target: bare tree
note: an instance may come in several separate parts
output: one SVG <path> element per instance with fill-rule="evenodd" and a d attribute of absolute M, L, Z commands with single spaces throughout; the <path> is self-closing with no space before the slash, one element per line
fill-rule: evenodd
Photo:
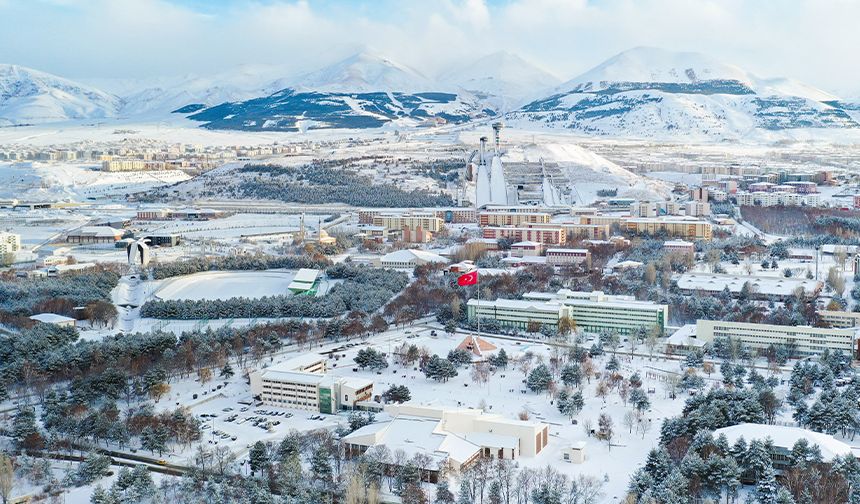
<path fill-rule="evenodd" d="M 14 482 L 14 470 L 11 458 L 0 452 L 0 498 L 2 498 L 2 504 L 8 504 Z"/>

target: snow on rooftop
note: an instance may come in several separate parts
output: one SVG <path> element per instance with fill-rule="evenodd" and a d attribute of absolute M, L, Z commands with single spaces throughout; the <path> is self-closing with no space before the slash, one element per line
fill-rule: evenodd
<path fill-rule="evenodd" d="M 294 282 L 312 283 L 316 281 L 321 273 L 318 269 L 300 268 L 294 278 Z"/>
<path fill-rule="evenodd" d="M 403 249 L 384 255 L 381 260 L 383 263 L 388 262 L 407 262 L 418 259 L 430 262 L 448 263 L 448 260 L 441 256 L 434 253 L 418 249 Z"/>
<path fill-rule="evenodd" d="M 75 319 L 70 317 L 52 313 L 42 313 L 31 316 L 30 319 L 40 322 L 46 323 L 50 323 L 54 324 L 72 321 L 75 321 Z"/>
<path fill-rule="evenodd" d="M 715 430 L 713 434 L 717 438 L 721 433 L 725 435 L 731 446 L 742 436 L 747 442 L 757 439 L 763 440 L 769 438 L 774 442 L 774 446 L 790 450 L 798 440 L 804 439 L 819 447 L 824 461 L 831 461 L 834 457 L 852 453 L 851 447 L 829 435 L 797 427 L 748 423 L 744 423 Z"/>
<path fill-rule="evenodd" d="M 755 292 L 764 295 L 792 295 L 798 287 L 802 287 L 805 292 L 810 293 L 818 290 L 823 286 L 820 281 L 798 278 L 751 276 L 712 273 L 685 273 L 680 276 L 677 282 L 679 288 L 687 290 L 700 290 L 712 292 L 722 291 L 726 286 L 733 294 L 741 291 L 745 283 L 749 282 Z"/>

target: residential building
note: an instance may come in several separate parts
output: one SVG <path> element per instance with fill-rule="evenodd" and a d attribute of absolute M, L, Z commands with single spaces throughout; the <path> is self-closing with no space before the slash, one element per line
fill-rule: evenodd
<path fill-rule="evenodd" d="M 558 223 L 565 231 L 568 239 L 573 238 L 581 238 L 605 240 L 610 236 L 610 226 L 607 225 L 562 223 Z"/>
<path fill-rule="evenodd" d="M 482 234 L 483 238 L 492 239 L 508 238 L 516 242 L 521 241 L 533 241 L 545 244 L 559 245 L 566 242 L 566 231 L 561 226 L 549 226 L 540 228 L 536 227 L 488 227 L 482 228 Z"/>
<path fill-rule="evenodd" d="M 574 264 L 585 264 L 586 268 L 591 268 L 591 252 L 586 249 L 549 248 L 546 251 L 547 264 L 553 266 L 562 266 Z"/>
<path fill-rule="evenodd" d="M 760 206 L 764 207 L 781 206 L 819 206 L 821 202 L 820 194 L 785 192 L 738 192 L 736 196 L 738 206 Z"/>
<path fill-rule="evenodd" d="M 711 210 L 710 203 L 703 201 L 688 201 L 684 206 L 686 216 L 698 217 L 707 216 L 711 214 Z"/>
<path fill-rule="evenodd" d="M 390 230 L 401 230 L 405 227 L 412 229 L 420 228 L 431 233 L 438 233 L 444 226 L 444 221 L 433 212 L 409 212 L 405 213 L 381 213 L 373 217 L 373 225 L 378 226 L 382 226 Z"/>
<path fill-rule="evenodd" d="M 401 241 L 408 243 L 428 243 L 432 241 L 433 235 L 430 231 L 427 231 L 421 227 L 411 228 L 405 225 L 401 230 Z"/>
<path fill-rule="evenodd" d="M 489 212 L 485 211 L 480 213 L 479 218 L 479 226 L 512 226 L 516 227 L 528 223 L 549 223 L 551 217 L 549 213 L 535 212 Z"/>
<path fill-rule="evenodd" d="M 0 255 L 12 253 L 13 254 L 19 252 L 21 249 L 21 244 L 20 235 L 18 234 L 7 232 L 0 232 Z"/>
<path fill-rule="evenodd" d="M 659 218 L 631 218 L 626 220 L 623 225 L 628 231 L 641 234 L 653 234 L 664 233 L 670 236 L 678 236 L 686 239 L 705 240 L 710 240 L 712 237 L 712 226 L 710 223 L 692 218 L 676 217 L 663 217 Z"/>
<path fill-rule="evenodd" d="M 764 350 L 773 345 L 785 345 L 792 346 L 797 354 L 806 356 L 819 354 L 826 349 L 833 351 L 838 349 L 852 356 L 855 354 L 855 328 L 825 328 L 806 326 L 795 326 L 704 320 L 698 320 L 696 328 L 696 338 L 701 341 L 710 342 L 718 338 L 730 338 L 741 342 L 755 349 Z"/>

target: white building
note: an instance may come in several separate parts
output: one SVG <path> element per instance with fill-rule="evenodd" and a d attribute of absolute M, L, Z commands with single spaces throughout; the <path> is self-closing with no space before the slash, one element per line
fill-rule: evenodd
<path fill-rule="evenodd" d="M 249 375 L 252 394 L 266 405 L 332 414 L 342 409 L 355 409 L 361 407 L 361 403 L 370 399 L 372 395 L 373 381 L 359 378 L 341 378 L 326 375 L 326 357 L 316 354 L 308 354 L 259 371 L 254 371 Z"/>
<path fill-rule="evenodd" d="M 784 299 L 794 296 L 798 289 L 803 289 L 804 294 L 808 297 L 814 297 L 823 287 L 823 282 L 802 278 L 790 278 L 770 276 L 754 276 L 712 273 L 684 273 L 677 278 L 677 286 L 685 293 L 701 292 L 709 294 L 718 294 L 727 288 L 734 297 L 741 293 L 745 284 L 749 284 L 751 297 L 765 299 L 772 297 L 779 299 Z"/>
<path fill-rule="evenodd" d="M 20 235 L 8 232 L 0 232 L 0 255 L 10 253 L 18 253 L 21 249 Z"/>
<path fill-rule="evenodd" d="M 75 327 L 76 323 L 76 319 L 58 314 L 50 313 L 41 313 L 29 317 L 30 319 L 41 323 L 57 325 L 63 327 Z"/>
<path fill-rule="evenodd" d="M 819 354 L 828 348 L 830 351 L 839 350 L 853 356 L 855 351 L 856 328 L 825 328 L 806 326 L 794 326 L 706 320 L 698 320 L 696 326 L 696 340 L 704 342 L 711 342 L 718 338 L 730 338 L 743 343 L 755 349 L 763 350 L 773 345 L 785 345 L 794 347 L 797 354 L 806 356 Z"/>
<path fill-rule="evenodd" d="M 540 453 L 549 442 L 548 425 L 541 422 L 514 420 L 495 414 L 489 414 L 477 409 L 447 409 L 406 403 L 387 405 L 384 411 L 394 418 L 390 421 L 372 424 L 361 428 L 342 438 L 348 456 L 357 456 L 364 453 L 372 446 L 385 445 L 392 451 L 403 450 L 409 459 L 417 453 L 428 454 L 434 461 L 434 469 L 440 465 L 446 465 L 453 470 L 460 471 L 466 469 L 481 457 L 489 457 L 516 460 L 522 457 L 531 458 Z"/>
<path fill-rule="evenodd" d="M 736 195 L 738 206 L 760 206 L 764 207 L 779 206 L 819 206 L 821 203 L 821 198 L 819 194 L 806 194 L 783 192 L 738 192 Z"/>
<path fill-rule="evenodd" d="M 551 248 L 546 250 L 546 259 L 548 265 L 559 266 L 574 264 L 584 264 L 590 268 L 591 264 L 591 252 L 586 249 Z"/>
<path fill-rule="evenodd" d="M 402 269 L 413 269 L 417 266 L 432 263 L 448 264 L 448 260 L 442 256 L 426 251 L 418 249 L 404 249 L 387 254 L 381 258 L 380 265 L 385 268 Z"/>

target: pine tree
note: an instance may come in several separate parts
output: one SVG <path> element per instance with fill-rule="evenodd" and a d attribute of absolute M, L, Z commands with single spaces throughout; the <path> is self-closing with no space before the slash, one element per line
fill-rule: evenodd
<path fill-rule="evenodd" d="M 665 480 L 669 475 L 672 469 L 672 460 L 665 448 L 662 447 L 658 449 L 652 449 L 647 456 L 644 468 L 645 472 L 658 484 Z"/>
<path fill-rule="evenodd" d="M 250 468 L 252 475 L 258 471 L 263 470 L 269 464 L 269 457 L 266 445 L 261 441 L 257 441 L 251 448 L 249 452 L 249 458 Z"/>
<path fill-rule="evenodd" d="M 582 372 L 578 363 L 569 363 L 562 369 L 561 376 L 561 380 L 566 386 L 575 387 L 579 387 L 582 381 Z"/>
<path fill-rule="evenodd" d="M 552 381 L 552 376 L 548 367 L 544 364 L 540 364 L 530 371 L 527 381 L 527 386 L 531 391 L 539 393 L 548 390 L 550 382 Z"/>
<path fill-rule="evenodd" d="M 779 486 L 776 480 L 775 474 L 772 465 L 768 465 L 760 475 L 755 491 L 756 497 L 761 504 L 777 504 L 777 499 L 779 491 Z"/>
<path fill-rule="evenodd" d="M 455 504 L 455 498 L 453 494 L 450 490 L 448 480 L 443 478 L 444 479 L 440 479 L 436 486 L 436 490 L 435 495 L 434 504 Z"/>

